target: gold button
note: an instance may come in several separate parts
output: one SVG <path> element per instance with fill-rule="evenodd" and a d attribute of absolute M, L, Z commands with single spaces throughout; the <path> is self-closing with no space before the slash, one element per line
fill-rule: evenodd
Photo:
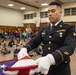
<path fill-rule="evenodd" d="M 49 44 L 51 44 L 51 42 L 49 40 Z"/>
<path fill-rule="evenodd" d="M 64 62 L 67 63 L 67 61 Z"/>
<path fill-rule="evenodd" d="M 52 48 L 48 47 L 48 51 L 49 50 Z"/>
<path fill-rule="evenodd" d="M 48 37 L 51 38 L 51 36 Z"/>

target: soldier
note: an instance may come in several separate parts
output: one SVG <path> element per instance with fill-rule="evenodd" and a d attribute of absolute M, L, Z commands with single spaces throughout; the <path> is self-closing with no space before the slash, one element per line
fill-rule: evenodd
<path fill-rule="evenodd" d="M 75 42 L 76 38 L 75 27 L 72 25 L 65 24 L 61 19 L 62 9 L 62 7 L 60 3 L 56 2 L 52 2 L 49 4 L 48 11 L 48 17 L 50 22 L 49 25 L 46 26 L 41 29 L 35 37 L 26 44 L 25 49 L 24 48 L 20 50 L 19 54 L 18 52 L 18 57 L 19 59 L 25 56 L 26 51 L 28 51 L 28 52 L 33 49 L 39 46 L 42 41 L 43 44 L 42 48 L 43 50 L 42 57 L 41 57 L 36 60 L 35 59 L 35 63 L 39 64 L 38 65 L 38 67 L 36 71 L 38 72 L 42 72 L 41 73 L 40 75 L 44 74 L 49 75 L 71 75 L 70 66 L 70 57 L 74 52 L 76 43 L 75 45 Z"/>

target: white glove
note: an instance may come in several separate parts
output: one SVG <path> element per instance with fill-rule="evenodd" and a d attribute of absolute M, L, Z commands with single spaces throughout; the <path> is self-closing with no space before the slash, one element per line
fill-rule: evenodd
<path fill-rule="evenodd" d="M 37 68 L 33 69 L 30 69 L 30 71 L 29 75 L 32 75 L 37 72 Z"/>
<path fill-rule="evenodd" d="M 25 56 L 29 56 L 27 52 L 27 49 L 25 48 L 21 48 L 21 49 L 17 56 L 19 60 L 20 59 L 23 58 Z"/>
<path fill-rule="evenodd" d="M 48 74 L 49 69 L 51 65 L 55 65 L 55 61 L 54 57 L 50 54 L 47 55 L 47 56 L 39 58 L 34 62 L 39 65 L 38 66 L 37 72 L 41 72 L 43 74 Z"/>

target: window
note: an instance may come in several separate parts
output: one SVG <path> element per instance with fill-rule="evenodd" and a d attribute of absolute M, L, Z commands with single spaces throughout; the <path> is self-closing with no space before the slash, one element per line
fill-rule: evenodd
<path fill-rule="evenodd" d="M 31 14 L 26 14 L 24 15 L 24 19 L 32 19 L 37 16 L 37 13 L 33 13 Z"/>
<path fill-rule="evenodd" d="M 48 17 L 48 11 L 45 12 L 45 17 Z"/>
<path fill-rule="evenodd" d="M 70 15 L 70 8 L 66 8 L 68 9 L 64 9 L 64 16 Z"/>
<path fill-rule="evenodd" d="M 48 17 L 48 12 L 46 11 L 44 12 L 40 12 L 40 17 L 43 18 L 44 18 Z"/>
<path fill-rule="evenodd" d="M 43 18 L 44 18 L 44 12 L 40 12 L 40 17 Z"/>
<path fill-rule="evenodd" d="M 25 17 L 28 15 L 24 15 L 24 19 L 28 19 Z"/>
<path fill-rule="evenodd" d="M 76 7 L 72 8 L 68 8 L 64 9 L 64 16 L 72 15 L 76 15 Z"/>
<path fill-rule="evenodd" d="M 37 13 L 35 13 L 34 12 L 33 17 L 37 17 Z"/>
<path fill-rule="evenodd" d="M 26 19 L 29 19 L 29 14 L 27 14 L 26 17 Z"/>
<path fill-rule="evenodd" d="M 29 19 L 33 19 L 33 14 L 29 14 Z"/>
<path fill-rule="evenodd" d="M 76 15 L 76 8 L 72 8 L 72 15 Z"/>

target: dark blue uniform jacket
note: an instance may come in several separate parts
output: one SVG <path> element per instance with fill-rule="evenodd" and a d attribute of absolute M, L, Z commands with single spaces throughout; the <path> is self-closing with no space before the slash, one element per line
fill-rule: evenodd
<path fill-rule="evenodd" d="M 70 57 L 74 52 L 76 44 L 76 36 L 75 27 L 72 25 L 64 24 L 62 20 L 60 23 L 51 30 L 50 31 L 51 27 L 50 29 L 50 24 L 42 28 L 34 38 L 29 42 L 27 44 L 25 47 L 26 47 L 28 51 L 32 50 L 34 48 L 39 47 L 37 46 L 41 43 L 43 43 L 43 47 L 42 45 L 43 49 L 43 53 L 42 56 L 46 56 L 48 54 L 52 54 L 55 59 L 56 65 L 57 66 L 58 66 L 63 63 L 67 63 L 70 62 Z M 48 74 L 50 75 L 52 73 Z M 67 73 L 66 75 L 68 75 Z"/>

